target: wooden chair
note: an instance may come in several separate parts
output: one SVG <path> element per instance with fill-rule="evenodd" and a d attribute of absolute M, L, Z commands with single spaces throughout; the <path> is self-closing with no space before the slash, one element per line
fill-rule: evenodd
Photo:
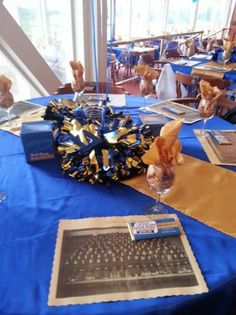
<path fill-rule="evenodd" d="M 55 95 L 62 94 L 74 94 L 74 92 L 71 86 L 71 83 L 67 83 L 63 85 L 57 88 L 57 89 L 54 93 Z M 130 94 L 123 88 L 118 86 L 110 85 L 109 92 L 111 94 Z M 96 82 L 85 82 L 85 93 L 97 93 L 96 86 Z M 107 85 L 107 83 L 105 82 L 100 82 L 99 81 L 98 86 L 99 93 L 106 93 Z"/>
<path fill-rule="evenodd" d="M 190 97 L 195 97 L 198 93 L 198 88 L 196 83 L 194 83 L 194 79 L 193 76 L 185 74 L 180 72 L 176 72 L 176 88 L 177 98 L 182 98 L 181 84 L 182 85 L 184 85 L 186 87 L 187 91 L 187 96 Z"/>
<path fill-rule="evenodd" d="M 155 62 L 153 57 L 152 55 L 148 53 L 143 53 L 145 54 L 141 54 L 139 57 L 138 64 L 141 65 L 148 65 L 150 67 L 154 67 L 154 62 Z"/>
<path fill-rule="evenodd" d="M 176 85 L 177 97 L 180 98 L 182 97 L 181 88 L 181 84 L 182 84 L 187 88 L 188 96 L 194 97 L 199 93 L 198 84 L 201 79 L 203 79 L 208 82 L 209 82 L 211 86 L 216 86 L 220 89 L 223 90 L 227 88 L 231 85 L 231 81 L 218 78 L 213 78 L 205 76 L 195 77 L 197 76 L 188 75 L 180 72 L 176 72 Z"/>
<path fill-rule="evenodd" d="M 163 58 L 167 60 L 168 59 L 180 59 L 181 57 L 181 56 L 178 51 L 177 49 L 165 49 L 163 53 Z"/>
<path fill-rule="evenodd" d="M 217 116 L 230 122 L 234 124 L 236 124 L 236 101 L 235 101 L 228 99 L 226 90 L 221 90 L 222 94 L 219 98 L 217 102 L 216 116 Z M 200 94 L 195 98 L 183 98 L 171 99 L 170 101 L 176 102 L 185 105 L 189 106 L 193 104 L 198 105 L 201 99 L 201 94 Z"/>
<path fill-rule="evenodd" d="M 197 108 L 199 103 L 201 99 L 201 94 L 198 94 L 197 97 L 194 98 L 194 97 L 177 98 L 175 99 L 170 99 L 168 100 L 174 102 L 188 106 L 192 106 Z"/>
<path fill-rule="evenodd" d="M 236 101 L 231 100 L 228 98 L 225 90 L 221 90 L 222 94 L 219 98 L 217 102 L 217 108 L 216 115 L 224 119 L 226 119 L 228 113 L 234 109 L 236 109 Z M 236 111 L 235 114 L 234 121 L 236 121 Z"/>

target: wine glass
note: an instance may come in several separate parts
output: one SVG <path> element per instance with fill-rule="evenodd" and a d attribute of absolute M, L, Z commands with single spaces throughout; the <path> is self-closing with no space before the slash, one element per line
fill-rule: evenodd
<path fill-rule="evenodd" d="M 215 114 L 217 102 L 216 100 L 208 100 L 204 98 L 202 98 L 200 102 L 198 107 L 198 111 L 203 120 L 203 126 L 200 133 L 200 136 L 205 137 L 207 136 L 207 134 L 205 130 L 205 128 L 207 120 L 211 119 Z"/>
<path fill-rule="evenodd" d="M 141 79 L 140 84 L 140 90 L 141 94 L 144 98 L 144 104 L 143 108 L 145 109 L 146 105 L 146 99 L 150 96 L 153 91 L 153 85 L 152 81 Z"/>
<path fill-rule="evenodd" d="M 13 105 L 14 100 L 12 94 L 9 92 L 5 93 L 1 93 L 0 91 L 0 105 L 1 111 L 3 111 L 7 114 L 6 121 L 5 125 L 7 126 L 11 126 L 12 122 L 11 121 L 14 117 L 15 119 L 15 115 L 11 114 L 11 110 Z"/>
<path fill-rule="evenodd" d="M 162 166 L 152 165 L 152 164 L 148 166 L 146 179 L 149 186 L 151 190 L 155 191 L 157 195 L 155 203 L 146 209 L 145 210 L 145 214 L 168 214 L 168 212 L 166 208 L 161 203 L 161 195 L 167 193 L 171 188 L 174 183 L 175 177 L 175 175 L 173 167 L 169 166 Z"/>

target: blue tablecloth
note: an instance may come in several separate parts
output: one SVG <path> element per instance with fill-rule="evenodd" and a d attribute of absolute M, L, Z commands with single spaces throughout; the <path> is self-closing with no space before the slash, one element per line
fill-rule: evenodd
<path fill-rule="evenodd" d="M 31 165 L 26 163 L 22 145 L 20 138 L 6 132 L 0 131 L 0 190 L 6 191 L 7 197 L 0 205 L 1 218 L 0 223 L 0 315 L 36 315 L 115 314 L 160 314 L 164 315 L 189 314 L 225 315 L 236 314 L 236 240 L 170 208 L 170 212 L 178 214 L 209 289 L 209 293 L 200 295 L 186 296 L 178 296 L 127 301 L 58 307 L 47 307 L 48 294 L 59 219 L 76 219 L 88 217 L 135 215 L 143 214 L 143 210 L 153 199 L 119 183 L 115 183 L 108 186 L 94 185 L 86 183 L 79 183 L 61 173 L 58 160 L 39 162 Z M 193 132 L 193 128 L 201 128 L 201 122 L 190 125 L 184 125 L 179 135 L 183 146 L 183 152 L 201 159 L 208 160 Z M 128 106 L 121 110 L 126 113 L 132 112 L 135 120 L 139 120 L 137 108 L 142 104 L 141 98 L 127 96 Z M 233 125 L 214 117 L 207 123 L 209 128 L 233 129 Z M 47 104 L 51 97 L 46 97 L 32 100 L 40 104 Z M 197 196 L 193 196 L 193 202 L 197 201 Z M 156 101 L 150 99 L 146 101 L 152 103 Z"/>

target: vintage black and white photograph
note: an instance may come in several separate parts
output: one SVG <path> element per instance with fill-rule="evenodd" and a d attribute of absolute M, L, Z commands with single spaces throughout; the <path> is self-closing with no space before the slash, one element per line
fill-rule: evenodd
<path fill-rule="evenodd" d="M 183 294 L 182 288 L 185 292 L 193 293 L 193 287 L 198 290 L 203 283 L 203 290 L 206 290 L 206 286 L 196 270 L 196 262 L 190 254 L 183 242 L 183 235 L 150 239 L 138 241 L 132 241 L 127 227 L 127 216 L 126 221 L 112 218 L 111 226 L 104 224 L 108 218 L 88 219 L 88 221 L 100 221 L 88 228 L 84 223 L 86 219 L 80 220 L 72 220 L 74 224 L 69 229 L 69 221 L 64 221 L 67 226 L 64 230 L 60 224 L 59 236 L 61 235 L 60 243 L 57 243 L 56 254 L 57 266 L 54 260 L 54 272 L 52 280 L 57 282 L 51 284 L 51 293 L 49 301 L 53 305 L 64 305 L 65 302 L 69 304 L 80 303 L 88 303 L 100 301 L 129 299 L 140 297 L 159 296 L 175 294 Z M 74 228 L 77 221 L 79 229 Z M 57 252 L 60 244 L 60 253 Z"/>

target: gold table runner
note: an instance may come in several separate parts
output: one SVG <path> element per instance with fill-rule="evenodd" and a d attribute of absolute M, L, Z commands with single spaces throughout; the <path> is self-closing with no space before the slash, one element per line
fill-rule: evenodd
<path fill-rule="evenodd" d="M 175 168 L 176 179 L 173 187 L 168 193 L 162 196 L 162 202 L 218 230 L 234 237 L 236 237 L 236 174 L 232 171 L 225 169 L 189 156 L 184 155 L 184 164 Z M 155 193 L 150 191 L 146 181 L 146 173 L 139 176 L 121 182 L 145 194 L 154 198 L 157 197 Z"/>

